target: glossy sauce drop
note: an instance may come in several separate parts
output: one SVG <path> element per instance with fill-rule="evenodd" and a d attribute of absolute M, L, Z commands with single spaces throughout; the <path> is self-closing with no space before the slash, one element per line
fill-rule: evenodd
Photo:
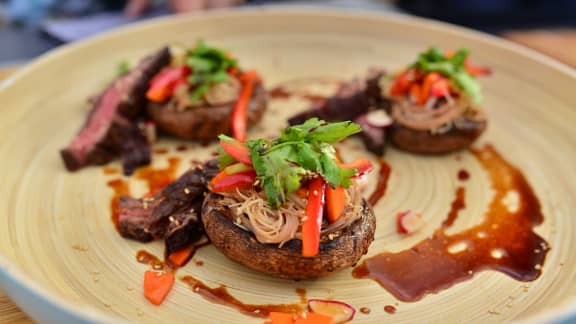
<path fill-rule="evenodd" d="M 156 194 L 163 190 L 166 186 L 173 182 L 176 176 L 176 172 L 180 163 L 180 158 L 176 157 L 172 157 L 167 160 L 169 165 L 165 168 L 156 169 L 151 166 L 144 167 L 137 170 L 134 176 L 137 179 L 145 181 L 148 187 L 149 191 L 145 196 L 151 196 Z"/>
<path fill-rule="evenodd" d="M 166 267 L 166 263 L 161 260 L 157 257 L 151 253 L 144 250 L 141 250 L 137 252 L 136 259 L 139 263 L 151 266 L 154 270 L 164 270 Z"/>
<path fill-rule="evenodd" d="M 379 171 L 377 184 L 375 190 L 370 196 L 368 200 L 372 206 L 375 206 L 381 198 L 385 195 L 389 178 L 390 178 L 391 168 L 386 161 L 380 159 L 378 162 L 380 167 Z"/>
<path fill-rule="evenodd" d="M 467 181 L 470 177 L 469 171 L 462 169 L 458 171 L 458 179 L 461 181 Z"/>
<path fill-rule="evenodd" d="M 300 298 L 300 303 L 303 304 L 307 304 L 308 302 L 307 296 L 307 292 L 305 288 L 296 288 L 295 291 L 299 296 Z"/>
<path fill-rule="evenodd" d="M 112 197 L 110 202 L 111 218 L 117 230 L 119 229 L 119 201 L 120 197 L 125 196 L 129 196 L 130 192 L 128 182 L 122 179 L 118 178 L 119 179 L 114 179 L 107 182 L 107 186 L 113 189 L 114 193 Z"/>
<path fill-rule="evenodd" d="M 416 301 L 429 293 L 436 293 L 462 281 L 472 278 L 474 273 L 485 270 L 493 270 L 502 272 L 519 281 L 532 281 L 540 277 L 542 265 L 549 249 L 547 242 L 533 231 L 533 227 L 542 223 L 543 217 L 538 199 L 524 176 L 517 168 L 510 164 L 491 146 L 487 144 L 484 148 L 471 150 L 472 154 L 477 158 L 489 175 L 495 194 L 482 223 L 476 226 L 452 235 L 445 234 L 444 229 L 457 218 L 453 215 L 448 217 L 442 228 L 438 229 L 432 236 L 409 249 L 395 253 L 382 253 L 366 260 L 352 272 L 355 278 L 367 278 L 375 280 L 401 301 Z M 452 206 L 455 214 L 463 207 L 464 190 L 459 190 Z"/>
<path fill-rule="evenodd" d="M 154 150 L 154 153 L 157 154 L 164 154 L 168 153 L 168 149 L 166 148 L 158 148 Z"/>
<path fill-rule="evenodd" d="M 270 312 L 297 313 L 302 311 L 302 306 L 298 304 L 269 304 L 259 305 L 245 304 L 238 300 L 230 294 L 225 286 L 221 285 L 216 288 L 210 288 L 200 281 L 191 276 L 186 276 L 180 279 L 187 284 L 196 293 L 200 295 L 205 299 L 211 302 L 223 305 L 237 310 L 246 315 L 261 318 L 267 318 Z"/>
<path fill-rule="evenodd" d="M 112 175 L 119 174 L 120 172 L 119 168 L 107 166 L 102 168 L 103 173 L 107 175 Z"/>
<path fill-rule="evenodd" d="M 370 314 L 371 312 L 370 308 L 366 307 L 362 307 L 359 309 L 361 313 L 366 314 Z"/>
<path fill-rule="evenodd" d="M 384 308 L 384 311 L 389 314 L 393 314 L 396 313 L 396 308 L 394 306 L 390 305 L 386 305 Z"/>

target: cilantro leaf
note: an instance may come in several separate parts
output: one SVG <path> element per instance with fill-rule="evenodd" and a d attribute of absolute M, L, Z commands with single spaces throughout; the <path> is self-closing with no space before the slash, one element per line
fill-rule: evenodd
<path fill-rule="evenodd" d="M 190 96 L 192 101 L 197 102 L 201 100 L 204 96 L 215 84 L 226 81 L 229 77 L 228 73 L 228 69 L 237 67 L 237 61 L 229 56 L 227 53 L 220 49 L 207 46 L 203 40 L 199 40 L 194 49 L 187 51 L 186 65 L 189 66 L 192 72 L 188 78 L 188 83 L 193 86 L 193 90 Z"/>
<path fill-rule="evenodd" d="M 129 63 L 128 62 L 124 60 L 124 61 L 119 62 L 117 66 L 117 74 L 118 76 L 122 76 L 128 73 L 129 73 L 131 68 Z"/>
<path fill-rule="evenodd" d="M 342 186 L 347 187 L 352 184 L 351 177 L 355 174 L 354 170 L 341 169 L 336 162 L 335 151 L 331 144 L 356 133 L 360 132 L 360 127 L 352 122 L 330 123 L 315 118 L 307 120 L 304 124 L 289 127 L 283 130 L 280 137 L 272 142 L 262 139 L 245 142 L 249 149 L 252 162 L 258 178 L 261 182 L 269 204 L 273 208 L 277 208 L 285 203 L 287 195 L 299 189 L 304 179 L 320 176 L 332 187 Z"/>

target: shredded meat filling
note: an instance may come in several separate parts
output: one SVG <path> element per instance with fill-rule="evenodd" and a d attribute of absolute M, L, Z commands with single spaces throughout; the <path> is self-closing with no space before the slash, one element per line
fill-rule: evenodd
<path fill-rule="evenodd" d="M 307 200 L 294 194 L 289 195 L 286 204 L 281 208 L 274 210 L 270 208 L 263 193 L 258 193 L 253 189 L 222 194 L 223 198 L 218 201 L 221 206 L 229 208 L 235 224 L 245 230 L 252 232 L 260 243 L 277 244 L 281 246 L 289 240 L 302 238 L 301 227 L 305 212 Z M 355 185 L 346 190 L 346 205 L 342 214 L 336 222 L 328 224 L 321 229 L 321 235 L 329 237 L 350 225 L 362 216 L 362 196 Z"/>

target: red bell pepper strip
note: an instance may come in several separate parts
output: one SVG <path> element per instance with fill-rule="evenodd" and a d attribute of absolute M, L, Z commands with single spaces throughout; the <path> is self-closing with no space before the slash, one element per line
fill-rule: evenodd
<path fill-rule="evenodd" d="M 247 136 L 246 131 L 248 112 L 248 108 L 254 89 L 255 83 L 260 79 L 256 71 L 251 70 L 245 72 L 239 77 L 242 84 L 242 89 L 239 97 L 232 111 L 232 136 L 242 142 L 246 140 Z"/>
<path fill-rule="evenodd" d="M 467 72 L 473 76 L 477 77 L 478 76 L 485 76 L 490 75 L 492 74 L 492 70 L 488 67 L 476 65 L 473 65 L 467 57 L 464 63 L 465 63 L 465 68 Z"/>
<path fill-rule="evenodd" d="M 407 94 L 410 88 L 411 83 L 412 85 L 412 80 L 410 80 L 410 70 L 406 70 L 398 75 L 395 79 L 393 84 L 390 90 L 390 95 L 395 96 L 401 96 Z"/>
<path fill-rule="evenodd" d="M 340 167 L 346 169 L 355 169 L 356 173 L 354 177 L 358 177 L 362 175 L 371 171 L 372 171 L 373 167 L 372 163 L 369 161 L 363 158 L 358 158 L 352 162 L 348 163 L 340 164 Z"/>
<path fill-rule="evenodd" d="M 221 170 L 210 182 L 210 187 L 213 187 L 214 185 L 225 177 L 227 176 L 227 174 L 225 170 Z"/>
<path fill-rule="evenodd" d="M 256 175 L 255 171 L 251 170 L 230 175 L 227 175 L 219 180 L 219 181 L 214 183 L 211 187 L 212 192 L 229 192 L 233 191 L 237 188 L 247 188 L 252 187 L 256 179 Z"/>
<path fill-rule="evenodd" d="M 228 139 L 221 139 L 220 142 L 222 149 L 236 160 L 248 166 L 252 166 L 252 161 L 251 161 L 249 148 L 244 144 L 238 140 Z"/>
<path fill-rule="evenodd" d="M 450 92 L 450 84 L 447 78 L 441 78 L 438 80 L 433 84 L 432 85 L 430 89 L 430 95 L 436 97 L 443 97 L 449 94 Z"/>
<path fill-rule="evenodd" d="M 185 77 L 192 72 L 188 66 L 181 66 L 183 67 L 167 68 L 164 69 L 151 80 L 149 88 L 146 94 L 146 98 L 152 101 L 157 102 L 161 102 L 170 96 L 171 96 L 176 86 L 177 85 L 186 83 Z"/>
<path fill-rule="evenodd" d="M 313 257 L 317 255 L 319 251 L 320 237 L 320 232 L 323 214 L 325 199 L 326 184 L 321 177 L 317 177 L 310 182 L 308 196 L 308 200 L 306 208 L 306 218 L 302 225 L 302 256 L 307 257 Z"/>
<path fill-rule="evenodd" d="M 160 305 L 163 301 L 172 288 L 175 280 L 175 277 L 173 273 L 169 273 L 150 271 L 146 271 L 144 281 L 144 295 L 152 304 L 156 305 Z"/>
<path fill-rule="evenodd" d="M 328 220 L 331 222 L 335 222 L 341 215 L 345 207 L 346 198 L 344 188 L 340 186 L 333 188 L 327 185 L 326 194 L 326 204 Z"/>

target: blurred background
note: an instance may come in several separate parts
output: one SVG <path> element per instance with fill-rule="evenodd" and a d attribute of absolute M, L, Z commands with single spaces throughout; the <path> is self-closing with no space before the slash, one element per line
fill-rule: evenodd
<path fill-rule="evenodd" d="M 350 10 L 366 10 L 408 14 L 440 20 L 480 30 L 500 36 L 536 49 L 576 68 L 576 0 L 358 0 L 312 0 L 306 1 L 284 0 L 0 0 L 0 77 L 37 56 L 55 47 L 138 21 L 164 15 L 176 14 L 191 11 L 211 10 L 215 8 L 239 6 L 243 7 L 265 5 L 289 5 L 322 6 L 346 8 Z"/>

